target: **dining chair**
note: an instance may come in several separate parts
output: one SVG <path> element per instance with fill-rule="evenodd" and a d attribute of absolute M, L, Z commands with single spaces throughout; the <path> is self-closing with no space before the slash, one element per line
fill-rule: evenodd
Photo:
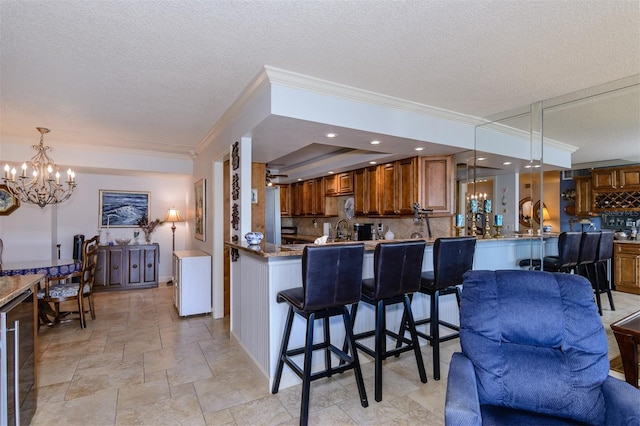
<path fill-rule="evenodd" d="M 82 246 L 82 266 L 81 270 L 70 274 L 47 278 L 45 282 L 45 288 L 38 290 L 40 324 L 53 325 L 59 323 L 79 319 L 81 328 L 86 328 L 85 313 L 90 312 L 91 318 L 95 320 L 95 313 L 92 295 L 97 256 L 99 236 L 95 236 L 85 241 Z M 60 311 L 60 302 L 76 301 L 78 311 Z M 78 314 L 78 318 L 62 319 L 71 314 Z M 87 298 L 88 306 L 86 309 L 83 300 Z M 47 313 L 53 314 L 53 319 L 49 320 Z M 50 304 L 55 305 L 52 313 Z M 72 282 L 75 277 L 77 282 Z"/>
<path fill-rule="evenodd" d="M 0 265 L 2 264 L 2 260 L 3 246 L 3 242 L 1 238 L 0 241 Z"/>

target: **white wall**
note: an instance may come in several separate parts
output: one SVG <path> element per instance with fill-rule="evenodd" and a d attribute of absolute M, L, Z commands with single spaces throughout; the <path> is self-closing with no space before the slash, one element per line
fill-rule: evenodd
<path fill-rule="evenodd" d="M 149 191 L 151 195 L 151 219 L 159 218 L 163 220 L 168 209 L 175 205 L 184 215 L 187 222 L 176 224 L 176 250 L 181 250 L 189 247 L 193 238 L 193 216 L 187 217 L 187 194 L 192 190 L 191 177 L 186 175 L 148 174 L 137 176 L 113 175 L 83 173 L 77 175 L 78 186 L 70 199 L 58 205 L 47 206 L 43 209 L 35 205 L 23 204 L 9 216 L 0 216 L 0 236 L 4 243 L 3 262 L 16 262 L 49 259 L 56 254 L 56 244 L 61 244 L 61 258 L 73 258 L 73 235 L 84 234 L 86 238 L 98 233 L 99 203 L 99 189 L 116 190 Z M 171 222 L 161 226 L 154 232 L 152 240 L 160 244 L 159 278 L 164 281 L 171 277 L 171 257 L 172 241 Z M 111 239 L 120 237 L 133 238 L 133 232 L 140 228 L 110 228 Z M 107 237 L 103 229 L 103 240 Z M 142 232 L 140 240 L 145 241 Z"/>

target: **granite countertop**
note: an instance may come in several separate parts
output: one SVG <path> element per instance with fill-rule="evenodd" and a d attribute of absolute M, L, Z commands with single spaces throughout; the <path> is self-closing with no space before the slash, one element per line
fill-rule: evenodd
<path fill-rule="evenodd" d="M 6 276 L 0 277 L 0 307 L 8 303 L 29 288 L 37 283 L 46 276 L 43 274 L 30 274 L 26 275 Z"/>
<path fill-rule="evenodd" d="M 230 242 L 224 243 L 230 247 L 265 258 L 282 257 L 301 256 L 304 248 L 307 244 L 283 244 L 279 245 L 263 242 L 259 245 L 250 245 L 245 242 L 239 244 Z M 541 236 L 517 235 L 513 235 L 507 237 L 486 239 L 478 238 L 477 242 L 482 244 L 486 243 L 510 241 L 528 239 L 539 239 Z M 378 243 L 384 242 L 387 240 L 370 240 L 366 241 L 361 241 L 364 245 L 365 251 L 373 251 Z M 360 241 L 343 241 L 341 242 L 327 243 L 327 245 L 357 243 Z M 427 245 L 433 245 L 435 238 L 430 239 L 426 238 L 424 240 Z M 550 238 L 557 237 L 557 234 L 544 234 L 542 238 Z M 392 241 L 411 241 L 408 239 L 396 239 Z"/>

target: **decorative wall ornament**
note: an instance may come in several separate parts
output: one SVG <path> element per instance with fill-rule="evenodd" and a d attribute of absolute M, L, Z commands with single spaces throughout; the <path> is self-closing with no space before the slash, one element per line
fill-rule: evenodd
<path fill-rule="evenodd" d="M 138 227 L 138 222 L 141 218 L 150 216 L 150 192 L 115 190 L 99 190 L 99 228 L 107 227 L 107 232 L 110 227 L 117 227 L 121 228 L 132 227 Z"/>
<path fill-rule="evenodd" d="M 202 241 L 205 241 L 206 235 L 206 186 L 206 181 L 204 178 L 194 183 L 195 215 L 195 238 Z"/>

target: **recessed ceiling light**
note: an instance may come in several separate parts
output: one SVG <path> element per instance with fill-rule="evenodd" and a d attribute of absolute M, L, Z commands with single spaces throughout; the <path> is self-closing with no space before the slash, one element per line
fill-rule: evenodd
<path fill-rule="evenodd" d="M 370 144 L 375 145 L 377 145 L 381 143 L 379 140 L 374 140 L 370 142 Z"/>
<path fill-rule="evenodd" d="M 337 134 L 335 133 L 328 133 L 324 135 L 328 138 L 333 138 L 337 137 Z"/>
<path fill-rule="evenodd" d="M 529 165 L 527 165 L 523 167 L 527 168 L 531 168 L 533 166 Z"/>
<path fill-rule="evenodd" d="M 298 178 L 297 181 L 302 181 L 302 179 L 300 178 Z"/>
<path fill-rule="evenodd" d="M 421 151 L 425 148 L 421 147 L 417 147 L 413 149 L 416 151 Z"/>
<path fill-rule="evenodd" d="M 535 168 L 539 168 L 542 166 L 539 164 L 537 164 L 533 167 Z"/>
<path fill-rule="evenodd" d="M 480 161 L 486 160 L 486 158 L 484 157 L 478 157 L 477 160 Z"/>
<path fill-rule="evenodd" d="M 505 161 L 504 163 L 503 161 L 503 165 L 510 165 L 513 163 L 509 161 Z"/>
<path fill-rule="evenodd" d="M 328 171 L 328 174 L 334 174 L 334 171 Z"/>
<path fill-rule="evenodd" d="M 369 164 L 374 165 L 378 163 L 375 161 L 370 161 Z"/>

